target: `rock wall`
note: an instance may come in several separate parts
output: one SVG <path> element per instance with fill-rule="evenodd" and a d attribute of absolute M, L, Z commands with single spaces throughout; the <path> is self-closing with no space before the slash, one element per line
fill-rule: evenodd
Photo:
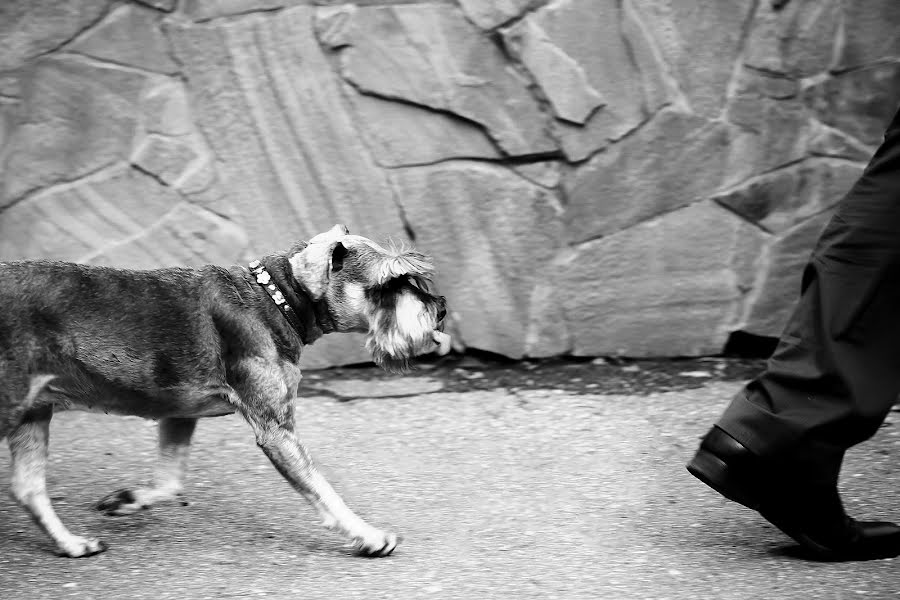
<path fill-rule="evenodd" d="M 353 231 L 377 238 L 409 239 L 437 259 L 439 287 L 448 298 L 456 344 L 516 357 L 558 355 L 695 355 L 720 352 L 732 331 L 777 335 L 797 292 L 802 265 L 830 210 L 859 175 L 900 98 L 900 13 L 893 0 L 558 0 L 140 0 L 6 0 L 0 4 L 0 259 L 48 258 L 137 267 L 246 261 L 343 222 Z M 356 336 L 333 336 L 316 345 L 307 360 L 312 367 L 366 359 Z"/>

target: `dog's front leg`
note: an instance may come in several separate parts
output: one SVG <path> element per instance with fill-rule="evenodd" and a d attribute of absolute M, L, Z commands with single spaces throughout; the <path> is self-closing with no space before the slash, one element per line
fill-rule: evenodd
<path fill-rule="evenodd" d="M 11 494 L 16 501 L 27 510 L 32 518 L 54 541 L 62 554 L 71 557 L 87 556 L 101 552 L 106 549 L 106 545 L 97 539 L 80 537 L 73 534 L 64 526 L 54 511 L 46 491 L 46 469 L 49 435 L 49 425 L 52 415 L 52 409 L 48 407 L 28 414 L 23 422 L 10 433 L 8 440 L 11 456 L 12 469 Z"/>
<path fill-rule="evenodd" d="M 321 516 L 325 527 L 339 532 L 349 538 L 359 553 L 369 556 L 386 556 L 392 553 L 400 540 L 396 534 L 380 530 L 367 523 L 346 506 L 342 499 L 316 468 L 308 451 L 295 435 L 292 415 L 276 422 L 272 420 L 261 421 L 252 417 L 247 418 L 256 433 L 256 442 L 278 470 L 293 487 L 305 497 Z"/>
<path fill-rule="evenodd" d="M 154 473 L 153 485 L 149 487 L 130 489 L 121 489 L 108 494 L 97 503 L 96 508 L 108 515 L 127 515 L 148 508 L 156 503 L 179 499 L 183 489 L 183 478 L 186 471 L 191 439 L 198 419 L 192 418 L 164 418 L 159 420 L 159 433 L 158 458 Z"/>

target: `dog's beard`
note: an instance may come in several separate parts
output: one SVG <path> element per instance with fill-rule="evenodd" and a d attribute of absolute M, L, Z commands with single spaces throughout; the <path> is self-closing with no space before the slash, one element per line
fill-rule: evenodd
<path fill-rule="evenodd" d="M 377 365 L 390 372 L 404 372 L 409 370 L 411 358 L 435 349 L 436 310 L 427 306 L 410 293 L 401 293 L 396 298 L 395 306 L 391 308 L 377 308 L 373 317 L 370 321 L 371 325 L 366 342 L 367 347 Z"/>

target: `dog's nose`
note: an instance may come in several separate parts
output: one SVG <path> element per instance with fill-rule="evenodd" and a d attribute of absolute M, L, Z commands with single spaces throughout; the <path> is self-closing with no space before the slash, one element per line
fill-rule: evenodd
<path fill-rule="evenodd" d="M 442 321 L 446 315 L 446 302 L 445 297 L 441 296 L 439 299 L 439 309 L 437 315 L 438 321 Z"/>

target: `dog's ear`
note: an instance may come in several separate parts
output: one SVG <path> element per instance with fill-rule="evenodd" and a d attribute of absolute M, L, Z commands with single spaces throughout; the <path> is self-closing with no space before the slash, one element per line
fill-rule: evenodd
<path fill-rule="evenodd" d="M 341 242 L 333 240 L 329 241 L 311 242 L 301 251 L 293 255 L 289 259 L 294 277 L 306 290 L 314 300 L 320 299 L 325 293 L 332 273 L 340 271 L 343 267 L 343 261 L 348 251 Z"/>
<path fill-rule="evenodd" d="M 397 250 L 395 254 L 381 260 L 377 266 L 374 280 L 383 285 L 392 279 L 406 275 L 420 276 L 426 278 L 431 278 L 434 269 L 431 259 L 426 255 L 416 251 L 408 249 L 404 250 Z"/>

